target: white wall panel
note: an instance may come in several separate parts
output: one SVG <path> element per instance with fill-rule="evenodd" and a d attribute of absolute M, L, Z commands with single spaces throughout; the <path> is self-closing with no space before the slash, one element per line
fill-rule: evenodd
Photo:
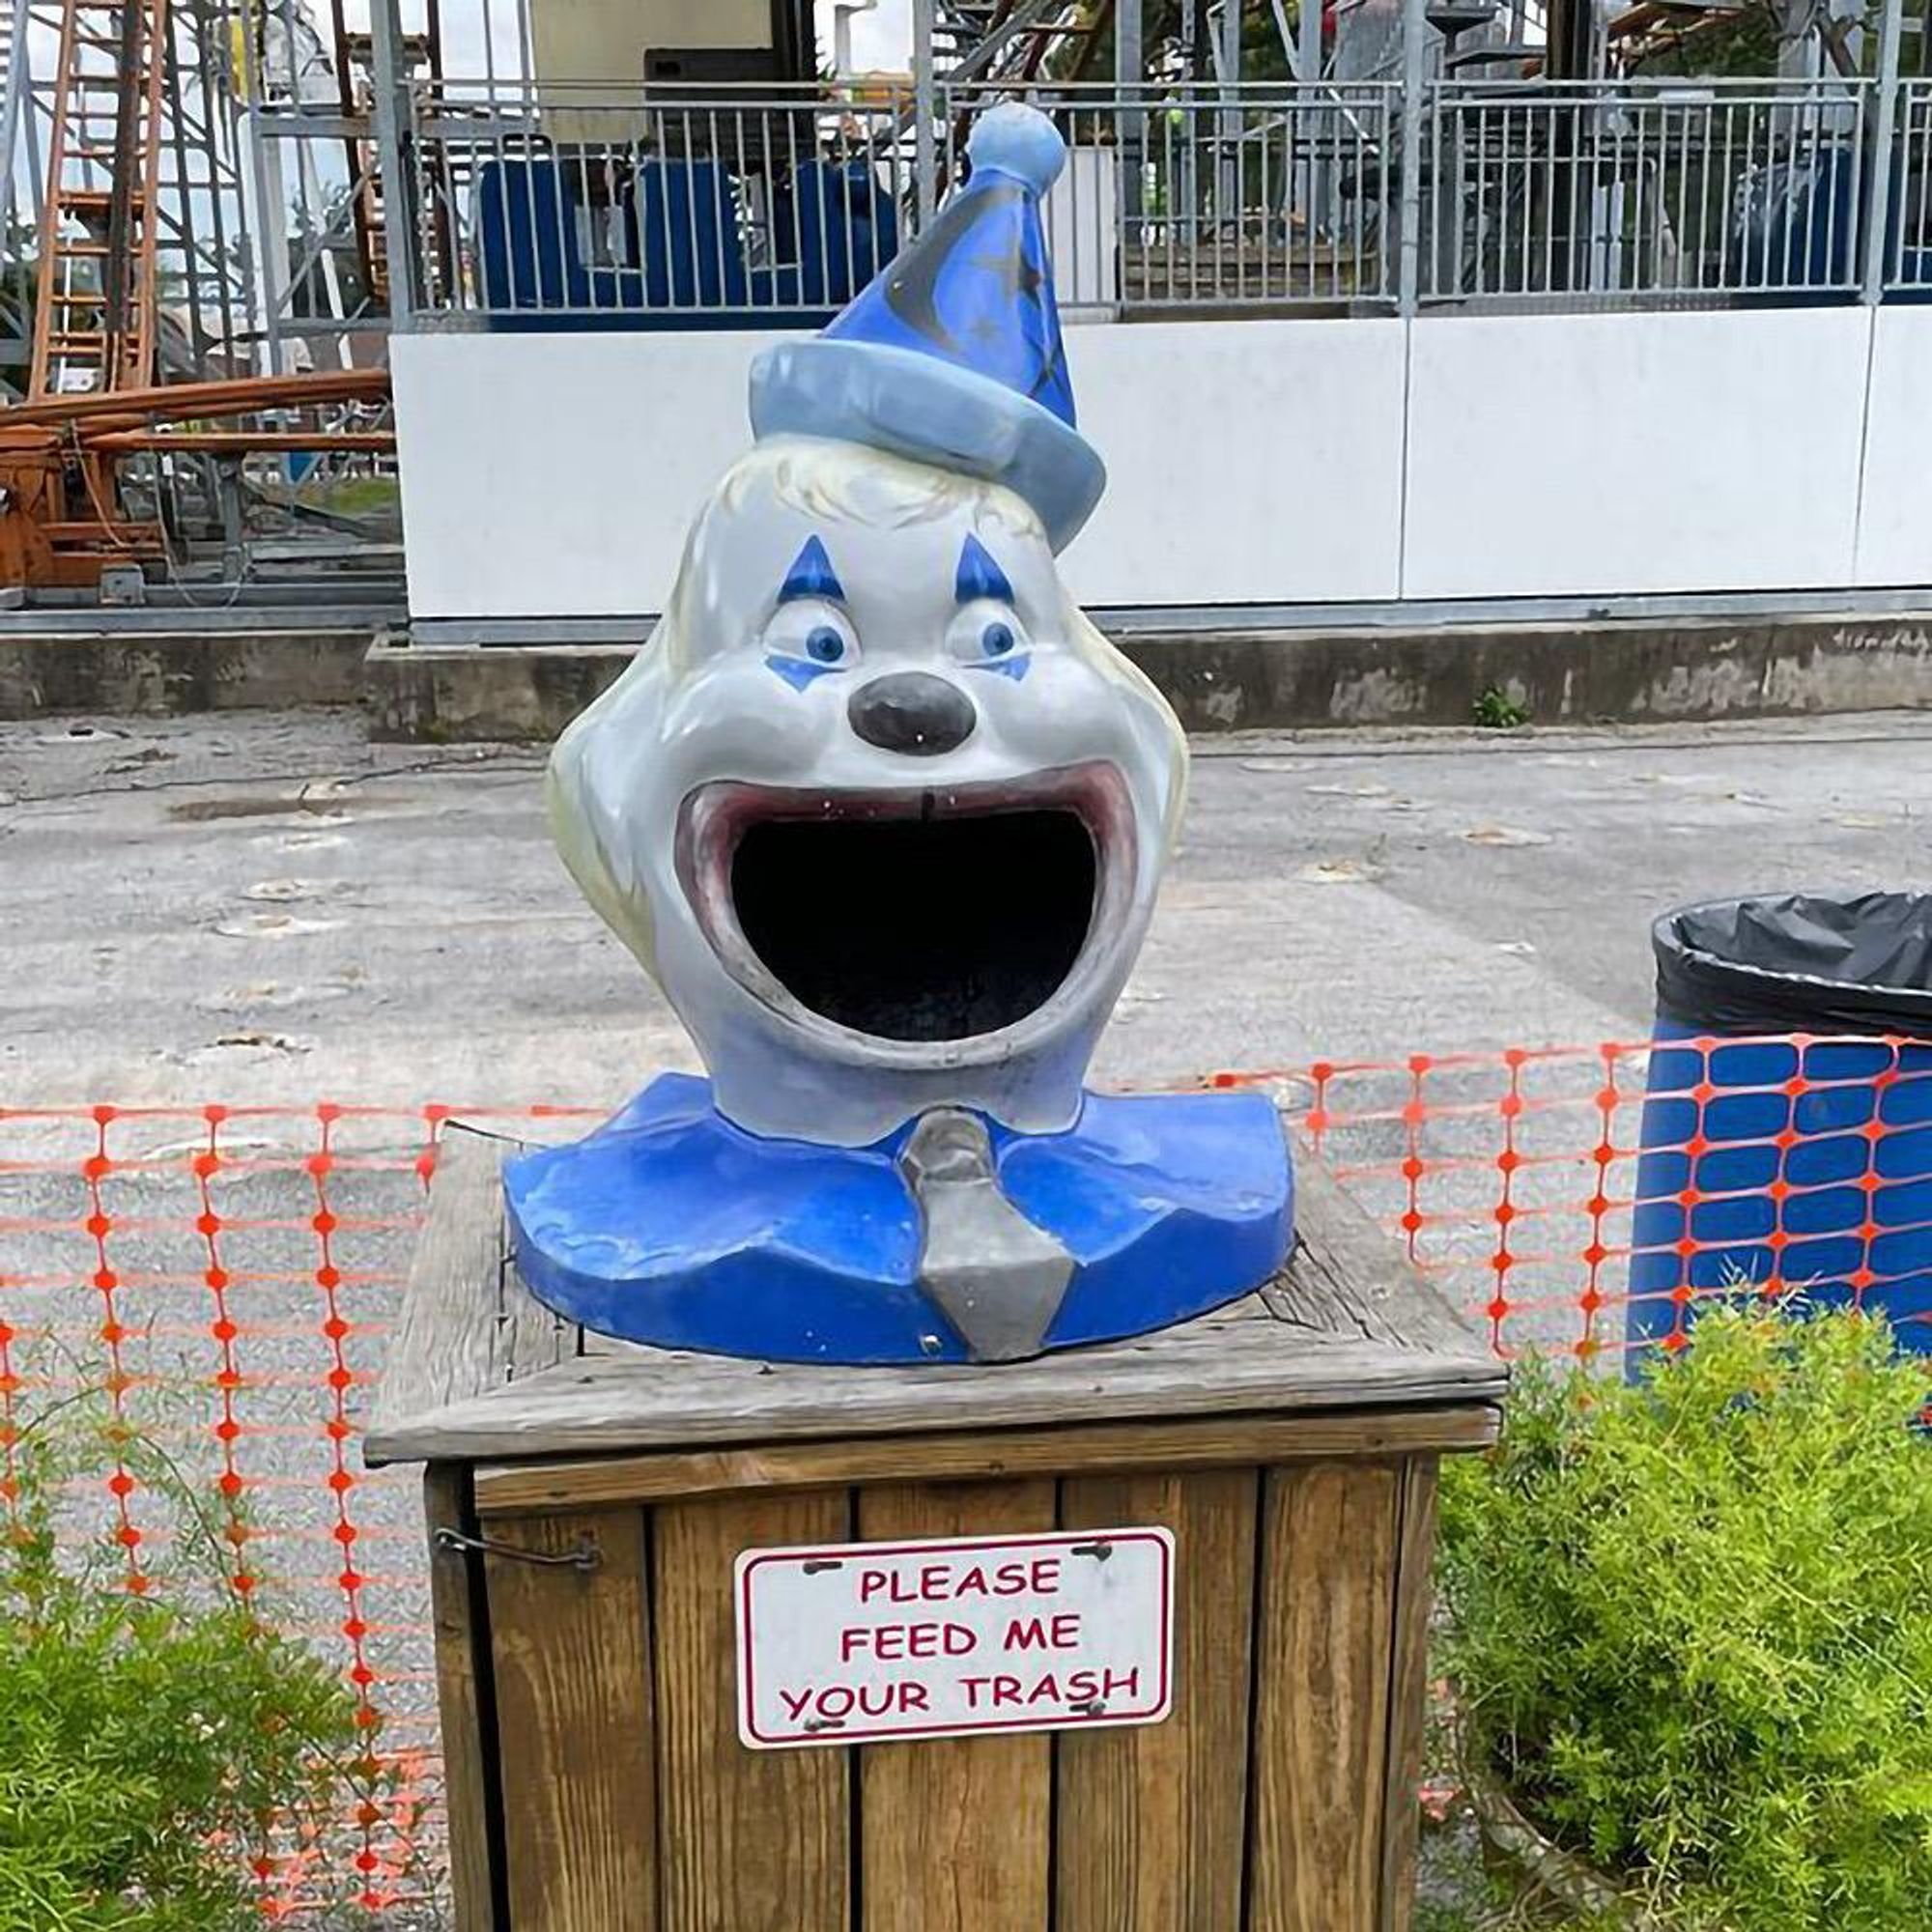
<path fill-rule="evenodd" d="M 670 584 L 693 511 L 717 477 L 751 440 L 746 412 L 746 366 L 768 334 L 407 334 L 392 338 L 391 349 L 411 611 L 433 617 L 610 616 L 657 611 Z"/>
<path fill-rule="evenodd" d="M 1076 596 L 1096 607 L 1818 588 L 1932 582 L 1932 521 L 1922 513 L 1923 425 L 1932 421 L 1932 310 L 1881 310 L 1860 540 L 1858 526 L 1870 311 L 1852 307 L 1745 312 L 1505 317 L 1093 325 L 1068 329 L 1081 423 L 1106 455 L 1111 488 L 1065 562 Z M 404 335 L 392 342 L 412 612 L 422 617 L 628 616 L 660 609 L 696 505 L 747 441 L 745 371 L 764 333 Z"/>
<path fill-rule="evenodd" d="M 1108 462 L 1109 487 L 1088 528 L 1066 554 L 1066 574 L 1078 599 L 1093 606 L 1380 600 L 1399 594 L 1404 326 L 1396 320 L 1332 320 L 1100 325 L 1068 330 L 1069 355 L 1081 424 Z"/>
<path fill-rule="evenodd" d="M 1413 598 L 1685 591 L 1833 586 L 1851 582 L 1869 312 L 1852 306 L 1735 312 L 1422 318 L 1412 329 L 1404 595 Z"/>
<path fill-rule="evenodd" d="M 1926 485 L 1932 469 L 1932 306 L 1884 306 L 1876 313 L 1856 581 L 1861 586 L 1932 586 L 1932 499 Z"/>
<path fill-rule="evenodd" d="M 1082 422 L 1109 462 L 1110 491 L 1066 560 L 1075 594 L 1094 605 L 1378 599 L 1396 595 L 1399 554 L 1403 327 L 1394 321 L 1324 321 L 1070 327 L 1069 355 Z M 412 611 L 421 617 L 611 616 L 660 609 L 690 520 L 707 488 L 747 443 L 745 372 L 763 333 L 410 334 L 392 342 Z"/>

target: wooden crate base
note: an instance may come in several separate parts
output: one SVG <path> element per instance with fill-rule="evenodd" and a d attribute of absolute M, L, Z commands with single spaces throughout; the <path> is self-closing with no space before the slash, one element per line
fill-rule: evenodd
<path fill-rule="evenodd" d="M 438 1660 L 460 1932 L 1400 1932 L 1410 1922 L 1437 1458 L 1494 1439 L 1504 1373 L 1319 1175 L 1303 1175 L 1302 1247 L 1285 1276 L 1247 1305 L 1159 1337 L 1015 1367 L 943 1371 L 767 1370 L 630 1349 L 584 1356 L 502 1271 L 494 1190 L 500 1148 L 465 1136 L 444 1155 L 402 1342 L 370 1439 L 384 1457 L 426 1459 L 428 1524 L 460 1540 L 434 1551 Z M 737 1737 L 733 1562 L 748 1548 L 1146 1525 L 1165 1526 L 1176 1540 L 1173 1715 L 1144 1727 L 753 1751 Z M 595 1558 L 591 1568 L 526 1556 Z"/>

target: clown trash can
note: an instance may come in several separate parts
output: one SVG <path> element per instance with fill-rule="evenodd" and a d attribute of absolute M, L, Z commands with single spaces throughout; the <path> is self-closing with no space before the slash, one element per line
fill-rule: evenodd
<path fill-rule="evenodd" d="M 1903 1348 L 1932 1352 L 1932 895 L 1877 892 L 1854 895 L 1788 894 L 1703 903 L 1668 914 L 1653 927 L 1659 1004 L 1641 1128 L 1627 1324 L 1634 1367 L 1656 1346 L 1679 1348 L 1701 1302 L 1759 1294 L 1804 1310 L 1851 1304 L 1889 1317 Z"/>

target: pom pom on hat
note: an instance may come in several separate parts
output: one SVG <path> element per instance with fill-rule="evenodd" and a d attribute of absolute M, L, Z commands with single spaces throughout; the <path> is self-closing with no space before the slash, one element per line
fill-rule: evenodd
<path fill-rule="evenodd" d="M 1065 159 L 1065 143 L 1050 119 L 1038 110 L 1015 101 L 1005 101 L 988 108 L 977 118 L 967 141 L 967 154 L 975 172 L 984 169 L 997 171 L 1021 182 L 1037 195 L 1043 196 L 1061 173 Z"/>

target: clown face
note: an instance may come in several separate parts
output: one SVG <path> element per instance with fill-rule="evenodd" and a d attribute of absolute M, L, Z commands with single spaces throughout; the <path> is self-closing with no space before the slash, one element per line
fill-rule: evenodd
<path fill-rule="evenodd" d="M 1036 513 L 1008 488 L 844 442 L 782 435 L 761 442 L 726 475 L 694 527 L 665 618 L 625 675 L 567 729 L 552 758 L 549 802 L 558 848 L 587 897 L 663 986 L 708 1064 L 720 1111 L 753 1133 L 857 1146 L 873 1142 L 932 1106 L 968 1106 L 1020 1132 L 1070 1125 L 1094 1045 L 1139 950 L 1179 817 L 1186 767 L 1183 736 L 1163 699 L 1070 603 Z"/>

